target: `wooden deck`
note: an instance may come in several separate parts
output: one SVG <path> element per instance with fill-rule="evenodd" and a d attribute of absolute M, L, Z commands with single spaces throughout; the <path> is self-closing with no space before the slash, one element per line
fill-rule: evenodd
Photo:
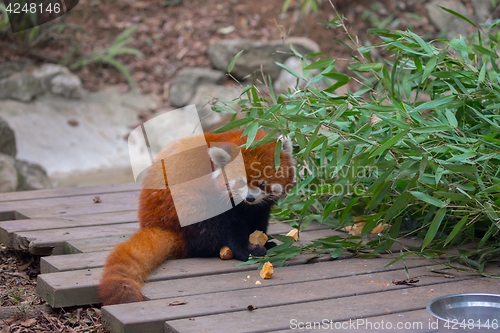
<path fill-rule="evenodd" d="M 427 260 L 413 258 L 405 260 L 411 277 L 420 280 L 412 285 L 396 285 L 392 281 L 405 280 L 407 276 L 402 261 L 386 267 L 392 256 L 374 259 L 343 259 L 332 261 L 325 258 L 306 264 L 306 257 L 295 260 L 285 267 L 276 268 L 272 279 L 262 280 L 255 266 L 237 266 L 237 261 L 223 261 L 217 258 L 173 260 L 163 264 L 150 277 L 143 290 L 149 301 L 139 303 L 102 307 L 104 325 L 111 333 L 124 332 L 310 332 L 323 331 L 328 332 L 356 330 L 360 332 L 391 331 L 402 325 L 397 331 L 414 332 L 437 332 L 436 322 L 424 309 L 429 300 L 446 294 L 472 292 L 499 293 L 500 280 L 482 278 L 464 271 L 448 270 Z M 67 307 L 99 303 L 96 288 L 104 261 L 112 247 L 125 239 L 138 228 L 136 216 L 137 198 L 139 186 L 135 184 L 114 185 L 0 194 L 0 242 L 14 249 L 26 250 L 36 254 L 52 254 L 41 259 L 41 273 L 38 278 L 37 292 L 53 307 Z M 301 242 L 334 234 L 330 230 L 316 223 L 301 234 Z M 287 232 L 290 228 L 283 224 L 272 224 L 269 234 Z M 97 195 L 101 199 L 98 204 L 93 201 Z"/>

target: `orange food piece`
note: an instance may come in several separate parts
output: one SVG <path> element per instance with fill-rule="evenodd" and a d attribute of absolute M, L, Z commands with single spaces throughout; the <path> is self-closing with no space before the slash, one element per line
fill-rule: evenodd
<path fill-rule="evenodd" d="M 389 228 L 391 227 L 387 224 L 383 223 L 379 223 L 376 227 L 372 229 L 371 233 L 373 234 L 377 234 L 381 232 L 387 228 Z"/>
<path fill-rule="evenodd" d="M 286 234 L 286 236 L 294 239 L 294 241 L 298 241 L 299 237 L 299 230 L 295 228 L 291 230 Z"/>
<path fill-rule="evenodd" d="M 260 272 L 260 275 L 262 279 L 270 279 L 272 276 L 274 272 L 273 266 L 268 260 L 263 266 Z"/>
<path fill-rule="evenodd" d="M 233 253 L 231 249 L 227 246 L 223 246 L 220 250 L 220 258 L 223 260 L 229 260 L 233 258 Z"/>
<path fill-rule="evenodd" d="M 366 223 L 366 220 L 362 218 L 357 217 L 355 218 L 354 219 L 354 224 L 351 226 L 347 226 L 343 228 L 342 229 L 342 230 L 347 231 L 349 235 L 355 235 L 353 236 L 361 235 L 363 229 Z M 371 230 L 371 234 L 377 234 L 385 230 L 386 229 L 390 229 L 390 225 L 383 223 L 379 223 L 378 225 Z"/>
<path fill-rule="evenodd" d="M 348 232 L 349 235 L 353 235 L 356 236 L 361 234 L 364 226 L 365 224 L 365 222 L 358 222 L 351 226 L 347 226 L 343 228 L 343 230 Z"/>
<path fill-rule="evenodd" d="M 266 243 L 268 239 L 268 236 L 263 232 L 259 230 L 255 230 L 249 237 L 249 241 L 251 244 L 264 246 Z"/>

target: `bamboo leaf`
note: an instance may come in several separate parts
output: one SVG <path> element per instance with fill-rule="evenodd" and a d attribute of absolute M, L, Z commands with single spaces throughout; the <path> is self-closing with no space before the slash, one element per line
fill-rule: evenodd
<path fill-rule="evenodd" d="M 427 194 L 421 192 L 415 191 L 410 191 L 411 194 L 416 198 L 423 201 L 428 203 L 434 206 L 441 208 L 446 206 L 446 203 L 442 201 Z"/>
<path fill-rule="evenodd" d="M 392 137 L 390 137 L 383 142 L 369 157 L 370 158 L 377 156 L 397 143 L 407 134 L 407 131 L 403 131 Z"/>
<path fill-rule="evenodd" d="M 236 120 L 232 121 L 227 124 L 220 127 L 213 131 L 215 133 L 220 133 L 224 132 L 240 127 L 249 123 L 253 121 L 253 119 L 251 118 L 243 118 Z"/>
<path fill-rule="evenodd" d="M 424 238 L 421 249 L 422 250 L 433 241 L 438 231 L 442 221 L 447 212 L 447 208 L 444 207 L 439 209 L 434 217 Z"/>
<path fill-rule="evenodd" d="M 467 221 L 468 220 L 468 216 L 464 216 L 454 227 L 446 239 L 444 243 L 444 247 L 457 237 L 460 232 L 462 231 L 463 227 Z"/>
<path fill-rule="evenodd" d="M 235 65 L 238 60 L 243 52 L 243 49 L 236 54 L 229 64 L 227 68 L 228 73 L 231 73 L 234 68 Z"/>

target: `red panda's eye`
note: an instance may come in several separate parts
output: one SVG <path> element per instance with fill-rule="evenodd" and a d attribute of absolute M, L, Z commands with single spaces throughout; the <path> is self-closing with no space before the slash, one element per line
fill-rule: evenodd
<path fill-rule="evenodd" d="M 266 186 L 265 182 L 261 181 L 258 183 L 258 187 L 260 190 L 264 190 Z"/>

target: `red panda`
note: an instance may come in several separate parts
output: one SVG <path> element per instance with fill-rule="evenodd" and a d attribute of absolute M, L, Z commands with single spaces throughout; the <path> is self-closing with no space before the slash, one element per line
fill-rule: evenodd
<path fill-rule="evenodd" d="M 246 181 L 227 173 L 220 172 L 240 150 L 234 148 L 246 143 L 247 137 L 242 137 L 243 131 L 238 130 L 219 134 L 205 133 L 204 138 L 211 148 L 193 149 L 193 142 L 200 140 L 201 136 L 182 139 L 171 145 L 159 154 L 143 180 L 143 188 L 140 193 L 138 214 L 140 229 L 128 240 L 116 246 L 107 258 L 98 288 L 101 300 L 104 305 L 144 301 L 140 289 L 151 271 L 167 259 L 193 257 L 218 257 L 220 248 L 227 246 L 232 250 L 234 259 L 245 261 L 250 255 L 263 256 L 274 243 L 268 242 L 265 246 L 249 244 L 249 235 L 256 230 L 267 231 L 271 207 L 277 200 L 289 192 L 294 183 L 295 173 L 290 141 L 283 141 L 279 167 L 276 171 L 274 160 L 275 143 L 265 144 L 252 149 L 241 149 L 246 174 Z M 201 216 L 200 210 L 208 203 L 203 201 L 215 196 L 211 193 L 205 193 L 201 190 L 183 188 L 181 183 L 191 179 L 198 179 L 206 174 L 207 163 L 212 171 L 209 180 L 214 181 L 211 186 L 220 188 L 226 186 L 231 193 L 230 200 L 235 204 L 233 208 L 199 222 L 181 226 L 171 189 L 175 189 L 201 203 L 187 208 L 188 213 L 193 212 Z M 174 156 L 179 153 L 178 158 L 171 158 L 168 167 L 161 160 L 166 156 Z M 260 130 L 256 136 L 256 140 L 261 140 L 266 134 Z M 172 185 L 172 178 L 178 183 Z M 163 182 L 163 188 L 157 185 Z"/>

